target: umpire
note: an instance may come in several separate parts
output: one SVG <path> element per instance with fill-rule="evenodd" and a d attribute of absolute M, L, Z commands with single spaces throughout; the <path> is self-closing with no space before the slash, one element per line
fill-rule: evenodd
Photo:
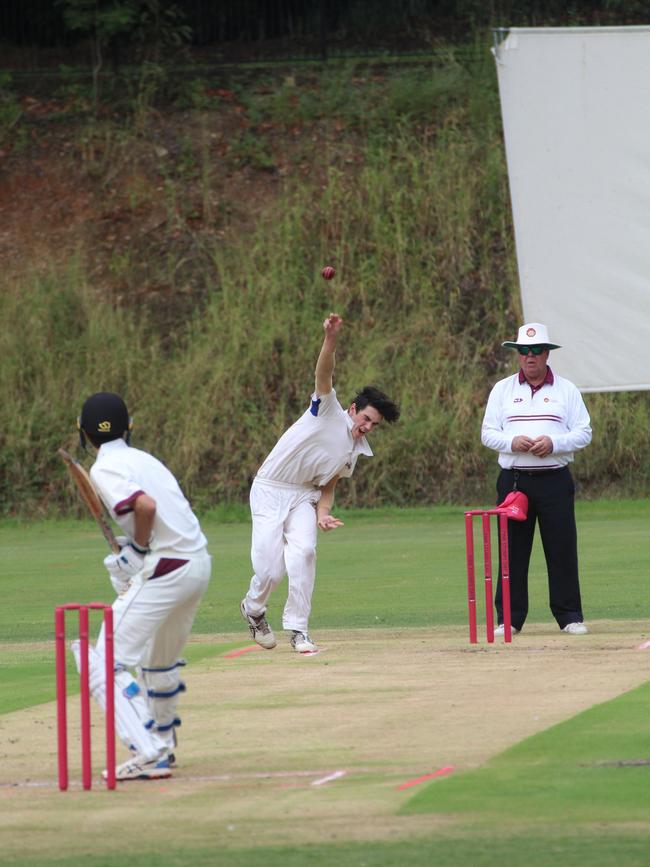
<path fill-rule="evenodd" d="M 589 416 L 581 395 L 574 384 L 554 373 L 548 365 L 549 351 L 561 347 L 550 342 L 546 326 L 538 323 L 528 323 L 520 326 L 516 341 L 506 341 L 501 345 L 518 350 L 520 371 L 496 383 L 489 396 L 482 426 L 481 439 L 483 445 L 498 452 L 498 462 L 501 469 L 497 481 L 498 503 L 511 491 L 520 490 L 529 500 L 527 521 L 509 523 L 510 582 L 513 633 L 521 632 L 528 613 L 528 572 L 536 521 L 539 526 L 548 572 L 550 608 L 561 630 L 572 635 L 580 635 L 589 632 L 583 620 L 578 571 L 577 538 L 574 508 L 574 483 L 568 466 L 575 451 L 589 445 L 592 435 Z M 503 635 L 503 608 L 499 580 L 495 601 L 499 625 L 494 633 Z"/>

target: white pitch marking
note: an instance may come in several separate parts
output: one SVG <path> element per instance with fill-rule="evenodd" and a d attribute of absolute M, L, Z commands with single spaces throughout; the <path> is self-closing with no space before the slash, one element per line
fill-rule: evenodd
<path fill-rule="evenodd" d="M 324 777 L 317 780 L 312 781 L 311 784 L 313 786 L 319 786 L 327 783 L 334 780 L 339 779 L 346 775 L 347 771 L 343 770 L 338 770 Z"/>
<path fill-rule="evenodd" d="M 208 782 L 224 782 L 242 780 L 280 779 L 317 777 L 323 771 L 307 770 L 297 770 L 293 771 L 277 771 L 223 774 L 213 775 L 174 775 L 170 778 L 164 780 L 165 784 L 175 781 Z M 53 780 L 26 780 L 4 783 L 0 783 L 0 791 L 6 789 L 41 788 L 49 788 L 59 785 Z M 311 783 L 318 785 L 340 777 L 346 774 L 346 771 L 337 771 Z M 69 788 L 80 788 L 81 784 L 80 780 L 70 780 Z"/>

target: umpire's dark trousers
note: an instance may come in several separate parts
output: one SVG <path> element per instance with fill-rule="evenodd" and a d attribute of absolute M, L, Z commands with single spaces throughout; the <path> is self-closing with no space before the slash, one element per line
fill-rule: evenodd
<path fill-rule="evenodd" d="M 528 497 L 527 521 L 508 520 L 512 625 L 520 631 L 526 619 L 529 605 L 528 590 L 528 573 L 536 522 L 538 523 L 548 571 L 550 609 L 560 628 L 570 623 L 583 621 L 578 571 L 577 538 L 574 509 L 574 483 L 569 468 L 532 472 L 502 469 L 497 480 L 498 504 L 515 486 Z M 495 600 L 499 623 L 503 623 L 502 590 L 499 578 Z"/>

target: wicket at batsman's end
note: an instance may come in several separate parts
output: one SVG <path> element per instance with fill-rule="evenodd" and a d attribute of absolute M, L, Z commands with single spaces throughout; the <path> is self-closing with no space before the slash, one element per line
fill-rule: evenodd
<path fill-rule="evenodd" d="M 69 603 L 55 608 L 55 632 L 58 766 L 59 790 L 66 791 L 69 783 L 68 766 L 66 657 L 65 615 L 67 611 L 79 611 L 78 627 L 80 662 L 80 695 L 82 774 L 82 786 L 86 791 L 92 788 L 90 692 L 89 649 L 89 610 L 98 610 L 103 612 L 105 644 L 105 684 L 106 706 L 105 718 L 106 738 L 106 785 L 108 789 L 116 789 L 116 773 L 114 685 L 114 647 L 113 608 L 105 603 Z"/>

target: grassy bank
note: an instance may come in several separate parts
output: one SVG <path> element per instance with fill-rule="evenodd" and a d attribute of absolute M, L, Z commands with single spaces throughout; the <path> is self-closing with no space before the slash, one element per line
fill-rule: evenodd
<path fill-rule="evenodd" d="M 72 514 L 76 508 L 55 455 L 58 446 L 74 444 L 75 417 L 86 394 L 106 388 L 124 393 L 136 421 L 135 443 L 154 451 L 178 474 L 197 508 L 245 502 L 251 477 L 281 431 L 302 412 L 308 401 L 324 315 L 335 308 L 348 322 L 336 366 L 337 390 L 345 404 L 363 384 L 373 382 L 395 396 L 404 408 L 401 423 L 375 438 L 376 459 L 360 467 L 353 482 L 340 485 L 340 502 L 348 506 L 409 505 L 491 499 L 496 462 L 479 444 L 479 427 L 488 390 L 516 361 L 499 344 L 513 334 L 520 317 L 507 184 L 493 62 L 485 45 L 409 66 L 342 64 L 322 69 L 289 69 L 165 85 L 164 119 L 156 100 L 156 80 L 112 115 L 88 116 L 76 91 L 50 121 L 70 129 L 71 144 L 59 169 L 63 183 L 83 185 L 95 202 L 95 218 L 75 226 L 69 247 L 48 266 L 31 263 L 0 277 L 4 401 L 0 408 L 0 511 L 6 514 Z M 646 395 L 590 395 L 595 441 L 576 464 L 583 496 L 643 496 L 647 490 L 650 461 L 650 402 Z M 326 284 L 318 274 L 326 261 L 338 269 L 336 280 Z"/>

